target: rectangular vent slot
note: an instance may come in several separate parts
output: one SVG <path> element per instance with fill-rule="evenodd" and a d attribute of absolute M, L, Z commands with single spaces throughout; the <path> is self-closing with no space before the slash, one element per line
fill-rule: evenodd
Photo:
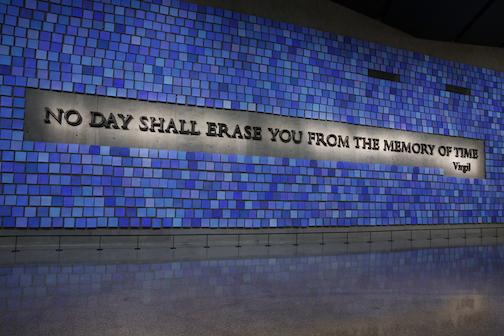
<path fill-rule="evenodd" d="M 468 88 L 452 85 L 447 84 L 445 87 L 445 90 L 451 92 L 460 94 L 465 95 L 471 95 L 471 90 Z"/>
<path fill-rule="evenodd" d="M 368 76 L 375 78 L 398 82 L 400 81 L 400 76 L 397 74 L 381 71 L 372 69 L 368 69 Z"/>

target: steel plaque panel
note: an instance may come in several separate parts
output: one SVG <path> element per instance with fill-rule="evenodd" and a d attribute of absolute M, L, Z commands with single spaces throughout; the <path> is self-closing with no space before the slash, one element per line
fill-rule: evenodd
<path fill-rule="evenodd" d="M 186 151 L 220 153 L 342 161 L 441 168 L 445 175 L 466 178 L 485 178 L 485 149 L 483 140 L 356 125 L 346 123 L 280 116 L 271 114 L 180 105 L 32 89 L 27 89 L 24 127 L 24 140 L 48 142 L 90 144 L 109 146 L 168 149 Z"/>

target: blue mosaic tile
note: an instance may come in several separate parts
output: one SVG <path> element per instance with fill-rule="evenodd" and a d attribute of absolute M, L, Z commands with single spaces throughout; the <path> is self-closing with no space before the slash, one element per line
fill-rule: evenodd
<path fill-rule="evenodd" d="M 107 227 L 266 227 L 479 223 L 502 222 L 503 173 L 502 109 L 504 78 L 502 73 L 278 21 L 174 0 L 158 1 L 85 1 L 78 4 L 70 0 L 56 2 L 11 0 L 0 3 L 0 225 L 4 227 L 86 228 Z M 303 118 L 327 120 L 429 133 L 485 139 L 487 176 L 484 180 L 459 179 L 443 176 L 441 169 L 265 157 L 72 144 L 57 144 L 22 141 L 26 87 L 209 107 L 251 111 Z M 386 82 L 367 77 L 368 67 L 401 75 L 401 82 Z M 471 97 L 443 91 L 446 83 L 471 88 Z"/>

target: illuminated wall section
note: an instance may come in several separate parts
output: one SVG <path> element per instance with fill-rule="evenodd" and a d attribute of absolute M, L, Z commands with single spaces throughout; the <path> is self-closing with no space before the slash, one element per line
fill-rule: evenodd
<path fill-rule="evenodd" d="M 489 223 L 503 222 L 503 128 L 504 74 L 488 69 L 483 69 L 264 18 L 177 1 L 27 1 L 0 2 L 1 43 L 0 48 L 0 226 L 6 228 L 51 228 L 272 227 L 384 225 L 405 224 Z M 29 141 L 24 140 L 24 118 L 28 88 L 132 99 L 155 102 L 253 112 L 477 139 L 485 141 L 486 178 L 462 178 L 446 176 L 441 169 L 383 164 L 156 149 Z M 387 80 L 369 76 L 374 70 L 396 74 Z M 447 84 L 470 89 L 458 93 L 447 91 Z"/>

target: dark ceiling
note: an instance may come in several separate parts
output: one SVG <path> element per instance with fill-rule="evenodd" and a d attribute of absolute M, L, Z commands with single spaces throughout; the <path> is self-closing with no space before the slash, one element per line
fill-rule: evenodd
<path fill-rule="evenodd" d="M 435 40 L 452 41 L 464 43 L 500 47 L 504 47 L 504 0 L 472 0 L 468 1 L 458 0 L 331 0 L 337 3 L 368 16 L 379 20 L 386 24 L 399 29 L 416 37 Z"/>

